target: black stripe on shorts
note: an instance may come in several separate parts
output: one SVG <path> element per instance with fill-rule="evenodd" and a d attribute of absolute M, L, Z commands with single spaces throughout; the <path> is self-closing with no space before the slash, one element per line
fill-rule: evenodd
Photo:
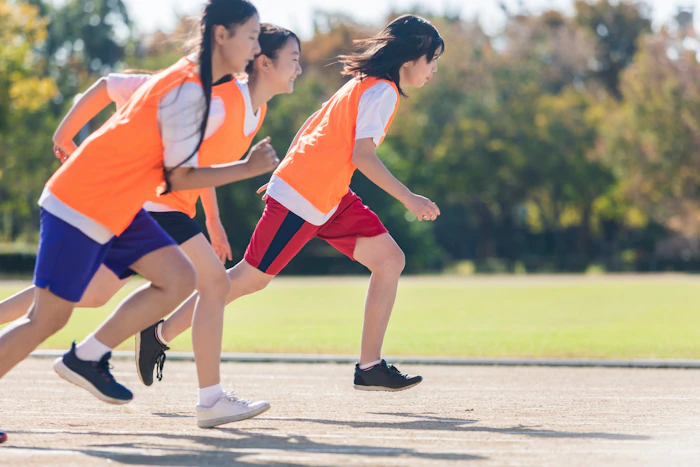
<path fill-rule="evenodd" d="M 266 251 L 258 267 L 261 272 L 265 273 L 270 266 L 291 240 L 294 236 L 301 228 L 305 222 L 302 218 L 291 212 L 288 212 Z"/>

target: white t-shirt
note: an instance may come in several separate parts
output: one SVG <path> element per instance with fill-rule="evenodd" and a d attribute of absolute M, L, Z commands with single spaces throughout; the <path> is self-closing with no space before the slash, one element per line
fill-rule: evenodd
<path fill-rule="evenodd" d="M 247 137 L 253 134 L 258 127 L 260 119 L 260 109 L 254 110 L 252 104 L 252 99 L 251 97 L 247 79 L 243 80 L 237 80 L 236 82 L 243 96 L 245 104 L 244 133 Z"/>
<path fill-rule="evenodd" d="M 110 73 L 105 79 L 106 81 L 107 91 L 110 98 L 116 105 L 119 110 L 129 99 L 137 89 L 149 79 L 152 75 L 144 74 L 132 74 Z"/>
<path fill-rule="evenodd" d="M 395 110 L 398 98 L 397 94 L 393 87 L 388 82 L 378 82 L 364 91 L 359 100 L 355 140 L 372 138 L 376 147 L 386 134 L 385 130 L 388 123 Z M 337 210 L 337 205 L 328 214 L 320 211 L 282 179 L 273 175 L 268 183 L 267 194 L 284 206 L 292 212 L 311 224 L 319 226 L 325 224 Z"/>

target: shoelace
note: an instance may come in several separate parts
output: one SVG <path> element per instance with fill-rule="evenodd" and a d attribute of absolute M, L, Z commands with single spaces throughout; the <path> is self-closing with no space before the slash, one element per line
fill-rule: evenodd
<path fill-rule="evenodd" d="M 113 380 L 113 376 L 112 376 L 110 371 L 113 367 L 109 362 L 108 358 L 104 358 L 95 364 L 97 369 L 104 378 L 108 382 Z"/>
<path fill-rule="evenodd" d="M 387 365 L 387 367 L 389 371 L 392 376 L 398 376 L 403 378 L 407 377 L 407 375 L 399 371 L 398 368 L 393 365 Z"/>
<path fill-rule="evenodd" d="M 166 359 L 166 355 L 164 351 L 162 349 L 156 358 L 156 376 L 158 380 L 158 381 L 162 381 L 162 373 L 164 365 Z"/>
<path fill-rule="evenodd" d="M 250 405 L 251 401 L 241 398 L 240 398 L 236 395 L 234 391 L 230 391 L 225 393 L 225 398 L 230 402 L 236 403 L 239 404 Z"/>

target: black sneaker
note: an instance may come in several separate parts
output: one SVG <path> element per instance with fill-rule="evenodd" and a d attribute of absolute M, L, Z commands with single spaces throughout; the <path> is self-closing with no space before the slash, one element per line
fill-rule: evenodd
<path fill-rule="evenodd" d="M 166 358 L 165 351 L 170 349 L 156 338 L 156 327 L 165 320 L 160 321 L 142 331 L 136 335 L 136 346 L 135 353 L 137 370 L 139 377 L 145 386 L 149 386 L 153 384 L 153 373 L 155 367 L 158 381 L 162 381 L 162 372 Z"/>
<path fill-rule="evenodd" d="M 127 388 L 116 382 L 110 371 L 109 359 L 111 358 L 111 351 L 106 354 L 97 362 L 80 360 L 75 354 L 76 345 L 74 340 L 70 351 L 54 362 L 54 369 L 60 377 L 86 390 L 99 399 L 112 404 L 125 404 L 133 400 L 133 394 Z"/>
<path fill-rule="evenodd" d="M 4 431 L 0 431 L 0 444 L 4 443 L 7 439 L 7 436 L 5 432 Z"/>
<path fill-rule="evenodd" d="M 355 367 L 354 384 L 354 389 L 369 391 L 399 391 L 408 389 L 420 383 L 423 380 L 421 376 L 402 373 L 393 365 L 387 365 L 386 360 L 381 360 L 381 363 L 367 370 L 361 370 L 358 363 Z"/>

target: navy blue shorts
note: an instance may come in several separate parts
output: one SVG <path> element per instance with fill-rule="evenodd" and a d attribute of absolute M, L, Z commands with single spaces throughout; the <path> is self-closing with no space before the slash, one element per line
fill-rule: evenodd
<path fill-rule="evenodd" d="M 34 274 L 34 283 L 37 287 L 44 288 L 63 299 L 78 303 L 98 269 L 102 263 L 119 277 L 129 277 L 124 275 L 130 266 L 147 254 L 175 243 L 144 209 L 140 211 L 126 230 L 119 237 L 114 237 L 104 245 L 96 242 L 87 236 L 80 230 L 42 209 L 40 239 Z"/>
<path fill-rule="evenodd" d="M 201 227 L 191 218 L 187 214 L 177 211 L 170 211 L 166 212 L 149 212 L 150 215 L 171 238 L 179 245 L 181 245 L 195 236 L 202 233 Z"/>
<path fill-rule="evenodd" d="M 177 245 L 181 245 L 195 236 L 203 232 L 196 222 L 186 214 L 178 211 L 168 211 L 166 212 L 149 212 L 149 214 L 164 231 L 174 240 Z M 130 277 L 137 273 L 130 269 L 126 269 L 119 277 L 122 279 Z"/>

